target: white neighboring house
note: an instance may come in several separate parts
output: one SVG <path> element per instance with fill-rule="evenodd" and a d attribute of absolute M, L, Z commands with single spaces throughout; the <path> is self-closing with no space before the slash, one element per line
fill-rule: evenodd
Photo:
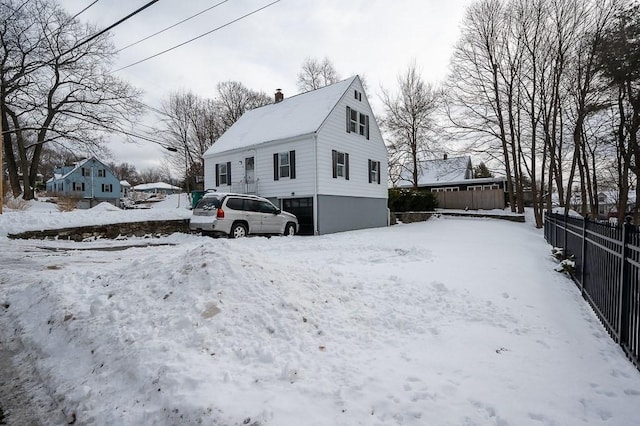
<path fill-rule="evenodd" d="M 387 153 L 382 136 L 358 75 L 332 85 L 284 99 L 279 89 L 275 96 L 276 103 L 248 111 L 217 140 L 204 154 L 205 188 L 219 191 L 256 194 L 268 198 L 279 207 L 296 215 L 300 223 L 300 232 L 304 234 L 323 234 L 365 228 L 386 226 L 388 222 L 387 196 Z"/>
<path fill-rule="evenodd" d="M 131 185 L 128 181 L 124 180 L 122 180 L 121 182 L 120 180 L 121 188 L 121 192 L 120 197 L 121 199 L 128 198 L 130 194 L 131 190 Z"/>
<path fill-rule="evenodd" d="M 135 192 L 140 192 L 148 194 L 161 194 L 165 195 L 170 194 L 175 194 L 181 192 L 182 190 L 180 187 L 174 186 L 164 182 L 156 182 L 152 183 L 148 183 L 136 185 L 131 189 Z"/>

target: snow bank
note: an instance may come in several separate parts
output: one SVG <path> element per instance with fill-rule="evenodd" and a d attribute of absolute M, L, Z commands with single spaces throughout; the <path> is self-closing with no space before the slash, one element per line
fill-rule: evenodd
<path fill-rule="evenodd" d="M 24 211 L 17 211 L 5 210 L 0 217 L 0 239 L 8 234 L 49 229 L 55 229 L 78 226 L 84 226 L 152 220 L 164 220 L 183 219 L 191 217 L 190 203 L 186 194 L 167 196 L 165 200 L 149 205 L 149 209 L 122 210 L 108 203 L 101 203 L 90 209 L 83 210 L 79 209 L 67 212 L 59 212 L 54 203 L 39 201 L 30 201 L 31 207 Z"/>
<path fill-rule="evenodd" d="M 0 318 L 8 328 L 17 330 L 49 392 L 59 401 L 68 418 L 83 424 L 252 424 L 259 425 L 590 424 L 633 424 L 640 414 L 640 375 L 607 335 L 570 280 L 554 271 L 548 246 L 532 225 L 486 220 L 440 218 L 436 221 L 316 237 L 216 239 L 178 234 L 158 240 L 168 245 L 113 251 L 77 250 L 83 243 L 0 241 L 3 290 L 0 302 L 9 306 Z"/>

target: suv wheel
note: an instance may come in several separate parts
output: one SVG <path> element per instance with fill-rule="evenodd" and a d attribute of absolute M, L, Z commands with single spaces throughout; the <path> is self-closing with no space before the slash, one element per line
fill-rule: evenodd
<path fill-rule="evenodd" d="M 229 237 L 232 238 L 242 238 L 247 236 L 247 229 L 245 225 L 241 223 L 238 223 L 234 224 L 231 230 Z"/>
<path fill-rule="evenodd" d="M 284 234 L 283 235 L 287 236 L 291 236 L 295 235 L 295 230 L 296 228 L 294 223 L 288 223 L 285 228 Z"/>

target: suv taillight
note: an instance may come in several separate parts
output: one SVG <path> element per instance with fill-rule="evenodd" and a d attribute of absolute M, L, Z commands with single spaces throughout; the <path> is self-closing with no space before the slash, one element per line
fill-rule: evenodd
<path fill-rule="evenodd" d="M 218 208 L 217 210 L 216 217 L 219 218 L 224 218 L 224 210 L 221 209 L 223 208 Z"/>

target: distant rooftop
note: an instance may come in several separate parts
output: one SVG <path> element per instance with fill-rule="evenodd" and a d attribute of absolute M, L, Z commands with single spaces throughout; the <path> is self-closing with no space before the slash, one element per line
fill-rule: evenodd
<path fill-rule="evenodd" d="M 449 183 L 458 182 L 473 178 L 473 172 L 471 166 L 471 160 L 469 156 L 461 156 L 459 157 L 452 157 L 422 161 L 419 163 L 418 182 L 418 186 L 431 185 L 438 183 Z M 406 186 L 412 182 L 412 175 L 407 171 L 403 171 L 399 184 L 402 186 Z"/>

